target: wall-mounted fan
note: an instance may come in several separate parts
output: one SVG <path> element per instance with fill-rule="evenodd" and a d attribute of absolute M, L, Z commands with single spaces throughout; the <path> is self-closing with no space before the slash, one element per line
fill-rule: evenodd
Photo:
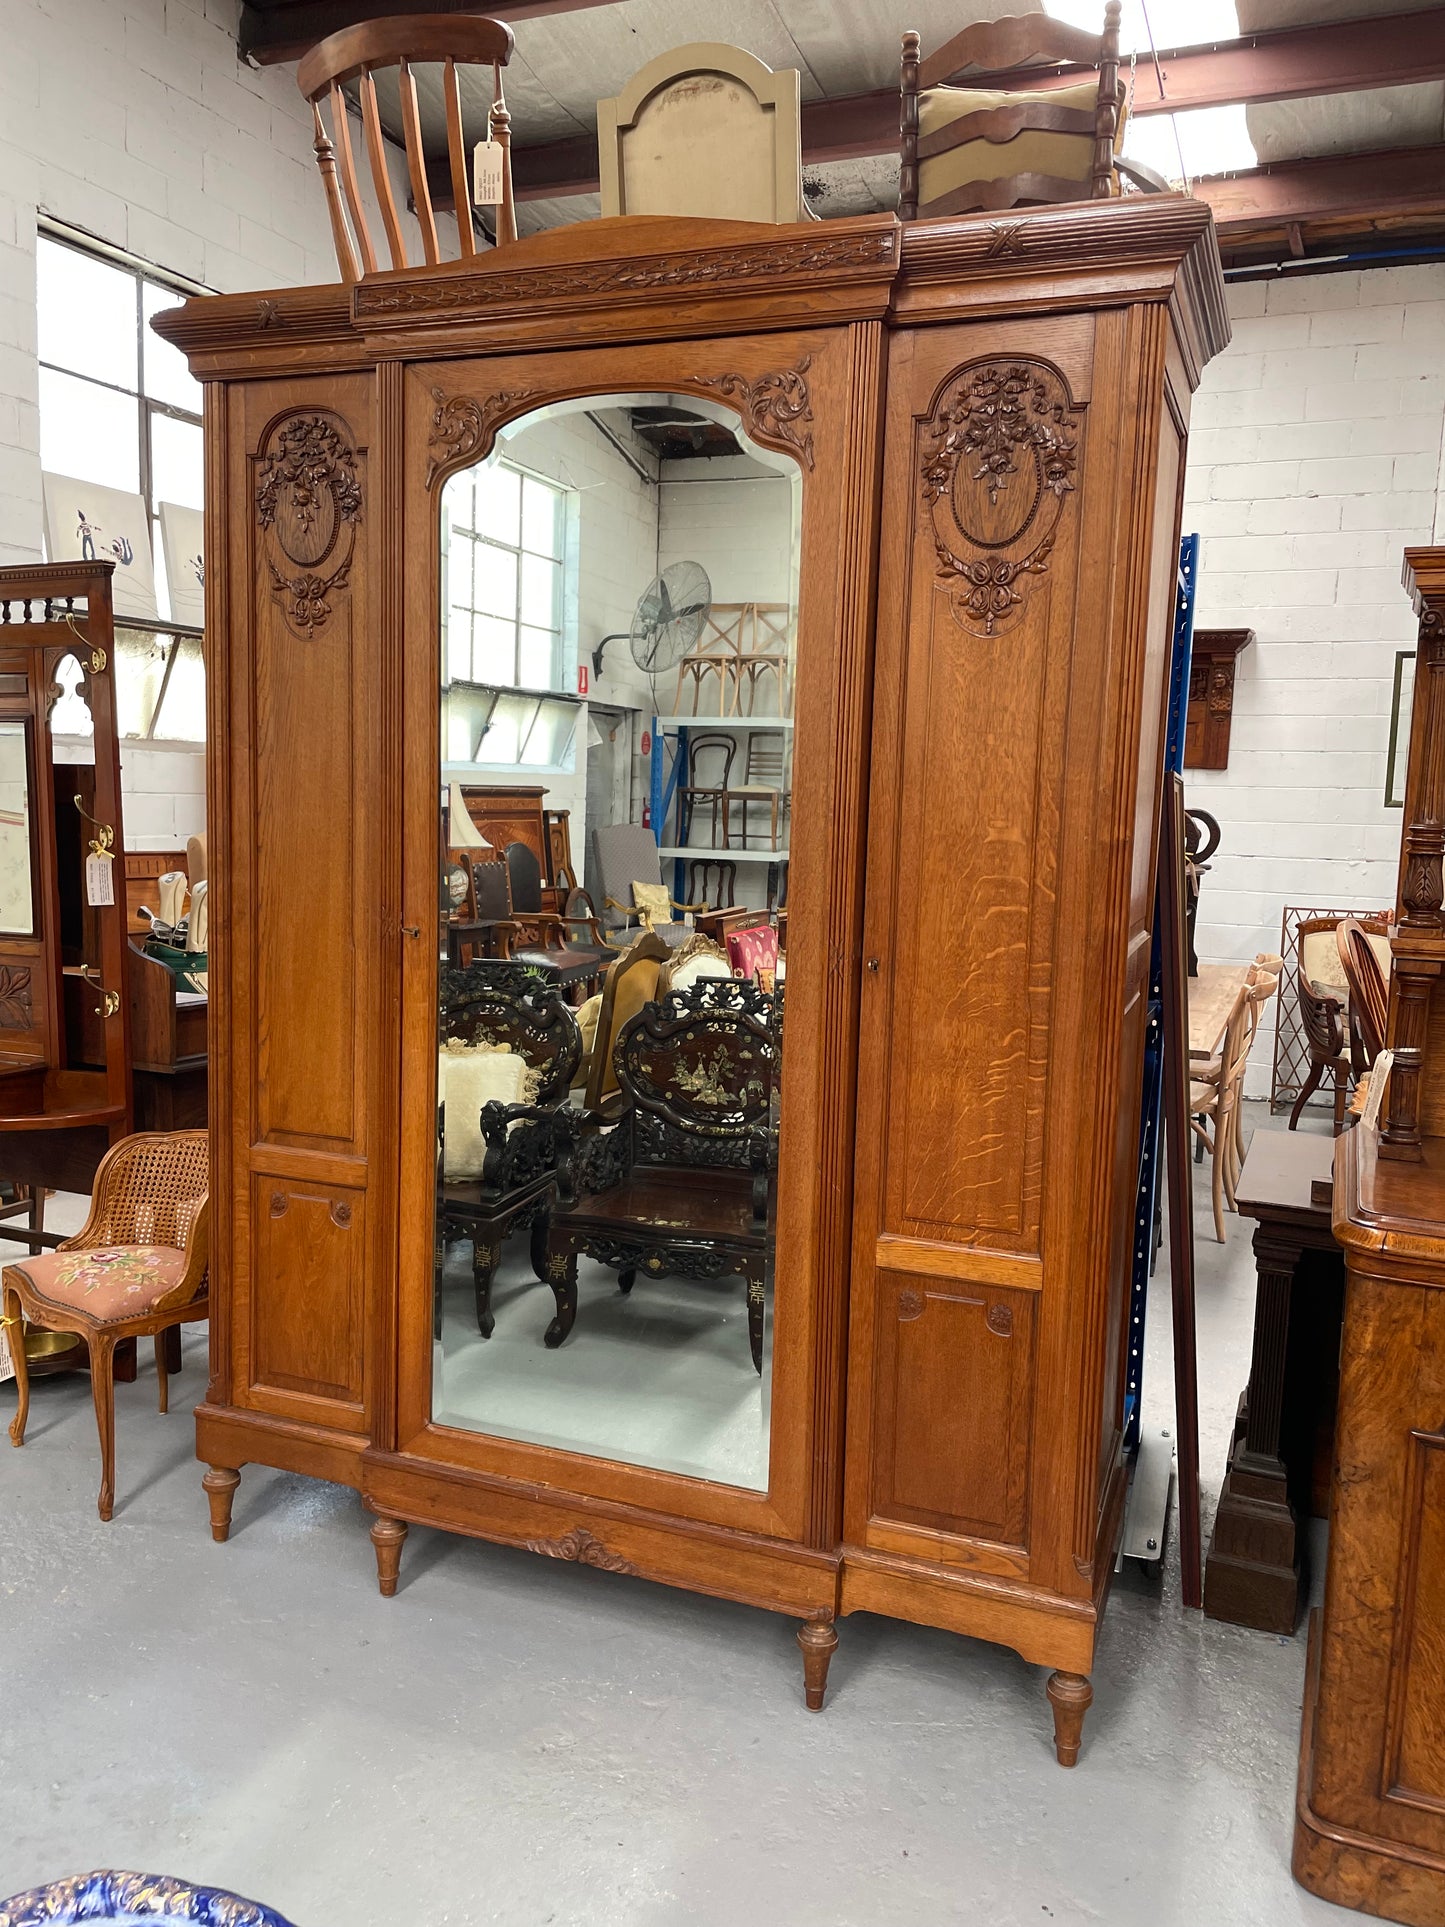
<path fill-rule="evenodd" d="M 594 677 L 601 677 L 603 653 L 609 642 L 627 637 L 635 663 L 649 676 L 664 674 L 677 666 L 699 640 L 711 606 L 711 583 L 705 570 L 695 561 L 680 561 L 669 565 L 649 586 L 640 599 L 629 631 L 604 636 L 592 656 Z"/>

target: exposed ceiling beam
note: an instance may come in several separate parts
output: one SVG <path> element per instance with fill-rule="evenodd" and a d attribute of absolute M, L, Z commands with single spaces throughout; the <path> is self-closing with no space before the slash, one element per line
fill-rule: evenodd
<path fill-rule="evenodd" d="M 1445 78 L 1445 10 L 1444 6 L 1422 12 L 1285 30 L 1160 54 L 1163 96 L 1152 60 L 1138 64 L 1133 113 L 1147 115 L 1237 103 L 1252 104 L 1341 93 Z M 801 112 L 804 163 L 875 155 L 895 150 L 898 140 L 898 94 L 890 89 L 868 94 L 805 103 Z M 529 145 L 519 141 L 512 148 L 516 191 L 521 198 L 561 197 L 598 191 L 596 144 L 590 136 L 559 141 Z M 1018 89 L 1056 87 L 1075 76 L 1046 68 L 988 77 L 991 83 Z"/>
<path fill-rule="evenodd" d="M 479 12 L 508 23 L 613 4 L 613 0 L 282 0 L 282 4 L 258 4 L 256 0 L 244 0 L 238 31 L 238 53 L 256 66 L 295 61 L 313 45 L 333 32 L 377 18 L 420 13 Z"/>
<path fill-rule="evenodd" d="M 1236 244 L 1253 233 L 1321 223 L 1386 224 L 1432 216 L 1445 217 L 1445 147 L 1437 146 L 1298 160 L 1194 182 L 1194 193 L 1213 207 L 1222 245 Z"/>

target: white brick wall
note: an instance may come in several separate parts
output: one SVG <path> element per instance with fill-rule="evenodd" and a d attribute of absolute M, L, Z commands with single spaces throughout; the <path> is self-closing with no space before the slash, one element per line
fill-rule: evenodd
<path fill-rule="evenodd" d="M 35 336 L 35 238 L 37 214 L 61 219 L 162 268 L 225 292 L 337 279 L 324 201 L 311 150 L 310 115 L 296 88 L 294 67 L 251 69 L 237 59 L 236 30 L 241 0 L 16 0 L 4 10 L 4 54 L 0 61 L 0 564 L 39 557 L 42 525 Z M 400 155 L 388 155 L 395 183 L 405 175 Z"/>
<path fill-rule="evenodd" d="M 1425 265 L 1234 285 L 1230 292 L 1234 342 L 1207 370 L 1194 407 L 1183 525 L 1203 537 L 1196 619 L 1199 627 L 1252 627 L 1257 641 L 1239 660 L 1229 769 L 1187 772 L 1187 799 L 1218 817 L 1224 834 L 1202 892 L 1198 940 L 1200 957 L 1229 962 L 1278 948 L 1283 905 L 1383 905 L 1392 902 L 1402 814 L 1383 805 L 1395 651 L 1414 646 L 1414 621 L 1399 582 L 1404 546 L 1445 538 L 1445 266 Z M 1248 1087 L 1267 1095 L 1273 1037 L 1266 1031 L 1255 1048 Z"/>

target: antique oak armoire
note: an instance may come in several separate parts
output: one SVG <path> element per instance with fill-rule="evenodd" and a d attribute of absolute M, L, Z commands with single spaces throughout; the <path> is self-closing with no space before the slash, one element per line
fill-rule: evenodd
<path fill-rule="evenodd" d="M 473 259 L 322 287 L 193 300 L 158 321 L 206 385 L 215 1263 L 211 1383 L 196 1420 L 215 1536 L 226 1538 L 239 1468 L 254 1461 L 356 1486 L 370 1512 L 383 1592 L 394 1591 L 407 1522 L 418 1521 L 797 1615 L 809 1705 L 821 1706 L 837 1616 L 868 1609 L 1003 1643 L 1049 1668 L 1058 1758 L 1075 1761 L 1124 1502 L 1120 1412 L 1161 744 L 1189 398 L 1229 331 L 1211 215 L 1201 202 L 1160 196 L 904 225 L 884 216 L 780 227 L 643 217 L 575 224 Z M 653 393 L 729 413 L 752 446 L 800 478 L 787 1004 L 766 1473 L 754 1488 L 446 1421 L 433 1401 L 433 1213 L 436 1158 L 439 499 L 522 415 Z"/>

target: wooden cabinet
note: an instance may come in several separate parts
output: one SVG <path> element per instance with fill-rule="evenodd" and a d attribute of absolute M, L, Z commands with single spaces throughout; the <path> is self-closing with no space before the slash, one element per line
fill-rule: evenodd
<path fill-rule="evenodd" d="M 1445 1001 L 1440 986 L 1445 955 L 1441 829 L 1445 782 L 1445 548 L 1407 550 L 1405 579 L 1421 623 L 1395 924 L 1388 1036 L 1395 1054 L 1380 1129 L 1363 1123 L 1336 1141 L 1333 1230 L 1346 1255 L 1347 1283 L 1325 1598 L 1311 1625 L 1293 1861 L 1296 1878 L 1323 1898 L 1414 1927 L 1445 1923 L 1445 1208 Z"/>
<path fill-rule="evenodd" d="M 1228 328 L 1208 208 L 1171 196 L 900 226 L 888 216 L 790 228 L 635 217 L 554 230 L 474 261 L 367 277 L 354 287 L 194 300 L 159 323 L 208 385 L 210 717 L 211 867 L 231 915 L 211 939 L 215 1241 L 212 1384 L 196 1420 L 216 1536 L 225 1537 L 237 1469 L 255 1460 L 356 1485 L 373 1513 L 382 1587 L 393 1590 L 407 1522 L 419 1521 L 777 1609 L 799 1617 L 809 1705 L 820 1705 L 839 1615 L 878 1610 L 1000 1641 L 1051 1667 L 1060 1759 L 1073 1764 L 1122 1511 L 1122 1371 L 1162 724 L 1189 396 Z M 793 476 L 798 614 L 786 1043 L 768 1350 L 770 1433 L 759 1479 L 686 1476 L 673 1466 L 456 1421 L 434 1394 L 440 500 L 451 477 L 488 456 L 499 429 L 535 412 L 642 393 L 728 414 L 753 450 Z M 322 820 L 348 861 L 315 865 L 295 823 Z"/>

